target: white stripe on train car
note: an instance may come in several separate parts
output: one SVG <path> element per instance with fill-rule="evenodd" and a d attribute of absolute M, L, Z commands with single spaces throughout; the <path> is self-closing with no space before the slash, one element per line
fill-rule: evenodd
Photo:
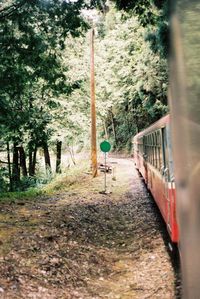
<path fill-rule="evenodd" d="M 175 182 L 168 182 L 168 189 L 175 189 Z"/>

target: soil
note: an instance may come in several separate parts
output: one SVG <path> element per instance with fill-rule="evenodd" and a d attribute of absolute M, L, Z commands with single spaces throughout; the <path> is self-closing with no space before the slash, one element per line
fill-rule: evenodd
<path fill-rule="evenodd" d="M 114 175 L 107 173 L 108 185 L 108 190 L 112 193 L 104 194 L 99 193 L 103 190 L 103 172 L 95 180 L 87 173 L 81 175 L 80 181 L 64 191 L 60 190 L 52 196 L 37 198 L 32 201 L 19 201 L 15 203 L 0 203 L 0 298 L 11 299 L 62 299 L 114 299 L 151 298 L 175 299 L 179 297 L 180 291 L 179 270 L 177 262 L 171 259 L 167 247 L 168 238 L 165 226 L 156 206 L 135 169 L 131 159 L 119 159 L 113 158 L 109 162 L 114 169 Z"/>

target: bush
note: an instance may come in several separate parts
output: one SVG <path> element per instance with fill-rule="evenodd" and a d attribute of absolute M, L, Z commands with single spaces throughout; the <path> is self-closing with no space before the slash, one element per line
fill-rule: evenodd
<path fill-rule="evenodd" d="M 1 169 L 0 167 L 0 192 L 7 192 L 9 189 L 9 178 L 8 169 L 6 167 L 2 167 Z"/>

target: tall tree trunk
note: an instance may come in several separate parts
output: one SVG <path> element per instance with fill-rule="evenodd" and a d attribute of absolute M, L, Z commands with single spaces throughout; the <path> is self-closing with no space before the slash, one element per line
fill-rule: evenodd
<path fill-rule="evenodd" d="M 45 165 L 47 173 L 49 171 L 51 174 L 51 165 L 49 151 L 47 143 L 44 143 L 43 147 L 44 153 Z"/>
<path fill-rule="evenodd" d="M 56 148 L 56 173 L 61 173 L 61 157 L 62 145 L 62 141 L 57 141 Z"/>
<path fill-rule="evenodd" d="M 104 119 L 104 123 L 103 121 L 104 125 L 105 139 L 108 140 L 109 136 L 108 138 L 108 133 L 106 125 L 106 121 Z"/>
<path fill-rule="evenodd" d="M 28 152 L 29 156 L 29 176 L 33 176 L 34 175 L 33 172 L 33 153 L 32 146 L 29 145 L 29 154 Z"/>
<path fill-rule="evenodd" d="M 71 150 L 70 146 L 68 146 L 68 150 L 70 154 L 71 158 L 72 161 L 75 166 L 76 164 L 73 151 L 73 146 Z"/>
<path fill-rule="evenodd" d="M 34 176 L 35 174 L 36 162 L 37 150 L 37 146 L 36 144 L 33 151 L 33 147 L 31 145 L 29 148 L 29 176 Z"/>
<path fill-rule="evenodd" d="M 12 193 L 13 189 L 12 174 L 11 169 L 11 164 L 10 155 L 10 151 L 9 140 L 7 143 L 7 155 L 8 165 L 9 179 L 10 184 L 9 185 L 9 189 Z"/>
<path fill-rule="evenodd" d="M 115 142 L 116 146 L 118 144 L 116 134 L 115 122 L 114 119 L 113 113 L 111 110 L 111 116 L 112 128 Z"/>
<path fill-rule="evenodd" d="M 32 174 L 34 177 L 36 168 L 37 154 L 37 146 L 36 144 L 33 152 L 32 168 Z"/>
<path fill-rule="evenodd" d="M 71 155 L 73 158 L 73 162 L 75 166 L 76 164 L 75 160 L 74 147 L 72 142 L 71 151 Z"/>
<path fill-rule="evenodd" d="M 20 165 L 22 169 L 22 175 L 25 177 L 27 177 L 27 171 L 26 160 L 26 156 L 23 146 L 21 146 L 19 147 L 20 161 Z"/>
<path fill-rule="evenodd" d="M 13 146 L 13 160 L 12 175 L 12 179 L 13 183 L 15 186 L 19 183 L 20 179 L 20 174 L 19 159 L 19 155 L 18 148 L 16 143 L 14 143 Z"/>

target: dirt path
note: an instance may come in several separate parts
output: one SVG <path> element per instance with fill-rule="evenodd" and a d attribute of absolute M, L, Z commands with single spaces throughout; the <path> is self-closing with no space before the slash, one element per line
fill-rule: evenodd
<path fill-rule="evenodd" d="M 82 175 L 79 185 L 74 185 L 66 192 L 60 191 L 55 195 L 49 198 L 42 198 L 32 202 L 21 202 L 13 204 L 0 204 L 1 213 L 0 220 L 0 243 L 1 247 L 0 270 L 0 298 L 11 299 L 19 298 L 66 299 L 107 299 L 157 298 L 170 299 L 175 298 L 175 289 L 174 285 L 175 277 L 174 271 L 162 237 L 163 228 L 161 219 L 154 204 L 145 189 L 133 166 L 133 161 L 124 159 L 115 159 L 111 161 L 116 169 L 116 181 L 109 175 L 108 184 L 112 193 L 108 195 L 98 194 L 102 187 L 102 173 L 98 178 L 93 180 L 86 174 Z"/>

